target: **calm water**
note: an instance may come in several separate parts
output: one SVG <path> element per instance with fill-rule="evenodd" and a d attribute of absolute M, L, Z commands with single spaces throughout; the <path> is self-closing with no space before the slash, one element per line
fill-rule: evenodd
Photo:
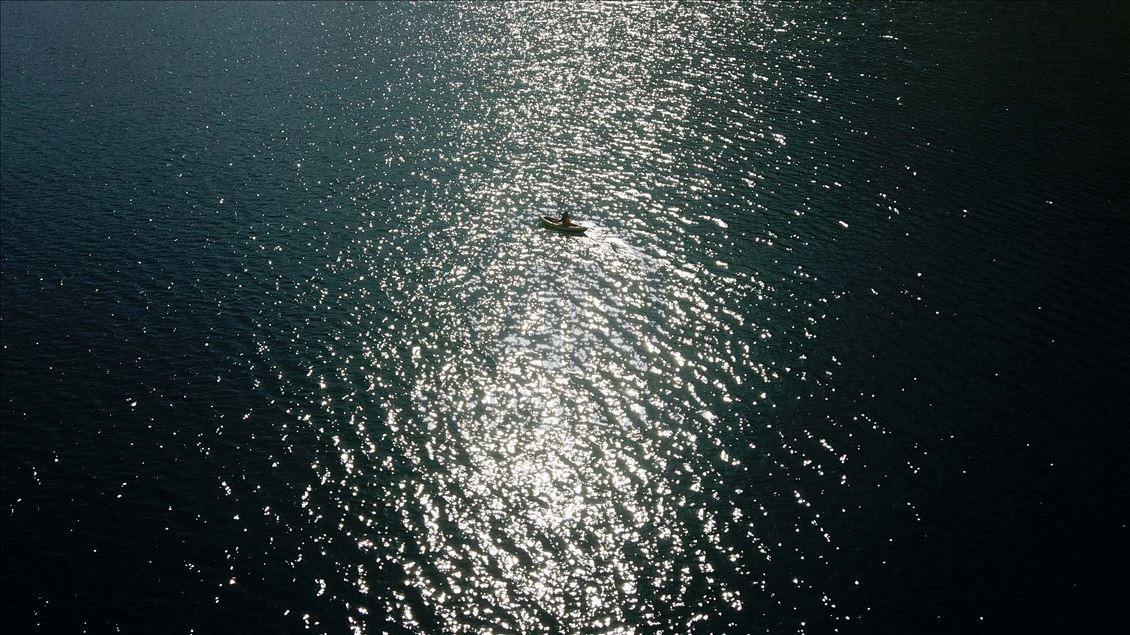
<path fill-rule="evenodd" d="M 16 631 L 431 633 L 1074 632 L 1121 620 L 1127 560 L 1127 344 L 1130 10 L 1119 4 L 612 5 L 474 4 L 3 4 L 0 13 L 3 618 Z M 567 208 L 592 228 L 581 238 L 543 230 L 536 216 Z"/>

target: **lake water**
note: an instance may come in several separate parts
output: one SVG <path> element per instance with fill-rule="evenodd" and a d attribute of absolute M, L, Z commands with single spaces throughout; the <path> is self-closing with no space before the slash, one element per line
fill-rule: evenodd
<path fill-rule="evenodd" d="M 1080 632 L 1121 619 L 1127 559 L 1127 359 L 1130 10 L 1122 3 L 614 4 L 4 3 L 0 8 L 0 271 L 3 618 L 11 632 L 136 632 L 581 633 Z M 537 221 L 566 209 L 590 229 L 581 237 L 554 233 Z"/>

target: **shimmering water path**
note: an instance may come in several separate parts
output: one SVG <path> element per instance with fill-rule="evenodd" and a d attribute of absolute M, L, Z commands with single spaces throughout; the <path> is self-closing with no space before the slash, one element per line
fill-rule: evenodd
<path fill-rule="evenodd" d="M 1076 631 L 1109 621 L 1127 562 L 1125 388 L 1127 377 L 1127 109 L 1130 12 L 1120 4 L 297 4 L 2 4 L 0 219 L 4 619 L 19 632 L 199 632 L 644 633 Z M 566 209 L 592 228 L 582 237 L 553 233 L 536 219 Z"/>

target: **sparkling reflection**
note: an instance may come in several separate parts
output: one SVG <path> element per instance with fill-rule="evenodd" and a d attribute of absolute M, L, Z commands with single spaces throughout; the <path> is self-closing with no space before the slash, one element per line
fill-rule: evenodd
<path fill-rule="evenodd" d="M 809 379 L 803 348 L 824 314 L 792 293 L 820 281 L 800 265 L 786 267 L 778 254 L 804 242 L 787 228 L 800 209 L 771 216 L 758 191 L 770 172 L 792 168 L 791 141 L 760 108 L 762 92 L 778 89 L 799 57 L 757 57 L 781 29 L 758 6 L 460 5 L 427 23 L 398 88 L 416 116 L 373 156 L 363 146 L 320 204 L 357 222 L 268 226 L 256 240 L 268 254 L 295 248 L 325 260 L 318 276 L 295 283 L 293 299 L 310 314 L 280 342 L 273 324 L 262 322 L 261 354 L 294 405 L 287 413 L 335 448 L 312 463 L 318 478 L 301 500 L 316 543 L 354 544 L 361 562 L 334 562 L 342 595 L 364 598 L 351 622 L 361 631 L 375 602 L 401 626 L 425 632 L 537 631 L 684 632 L 697 620 L 730 627 L 754 602 L 755 615 L 794 611 L 800 602 L 838 620 L 831 592 L 789 566 L 835 549 L 821 518 L 826 484 L 845 486 L 845 476 L 831 467 L 849 454 L 808 430 L 782 430 L 757 415 L 791 399 L 783 379 L 815 395 L 824 377 Z M 535 222 L 540 213 L 556 213 L 564 204 L 593 228 L 582 238 L 549 233 Z M 440 59 L 458 59 L 458 67 L 432 76 L 419 74 Z M 792 476 L 812 471 L 820 490 L 811 493 Z M 313 580 L 317 596 L 333 592 L 334 581 Z M 404 7 L 404 20 L 435 8 Z M 292 358 L 273 354 L 284 346 L 302 352 Z M 777 293 L 776 281 L 786 281 L 793 292 Z M 293 358 L 315 361 L 291 368 Z"/>

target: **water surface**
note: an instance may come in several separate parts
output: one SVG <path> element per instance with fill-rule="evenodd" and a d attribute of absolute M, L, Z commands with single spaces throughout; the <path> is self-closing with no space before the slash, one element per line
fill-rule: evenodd
<path fill-rule="evenodd" d="M 4 609 L 18 630 L 253 632 L 949 632 L 1084 628 L 1112 616 L 1127 551 L 1124 450 L 1127 268 L 1127 10 L 1120 4 L 577 4 L 2 4 L 0 67 Z M 582 237 L 555 234 L 536 220 L 567 208 L 591 229 Z"/>

